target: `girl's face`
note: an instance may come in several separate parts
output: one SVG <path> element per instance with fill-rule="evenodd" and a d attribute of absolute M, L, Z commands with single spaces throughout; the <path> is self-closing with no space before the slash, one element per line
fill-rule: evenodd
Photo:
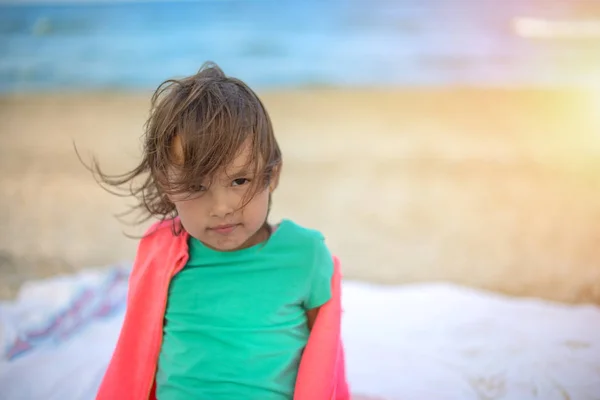
<path fill-rule="evenodd" d="M 248 203 L 247 198 L 248 192 L 253 189 L 254 180 L 262 177 L 255 177 L 253 169 L 247 169 L 251 154 L 251 148 L 247 143 L 229 166 L 215 176 L 211 181 L 197 188 L 199 193 L 170 195 L 169 200 L 174 203 L 183 226 L 189 234 L 209 247 L 221 251 L 232 251 L 258 244 L 269 237 L 269 231 L 266 225 L 270 195 L 277 185 L 277 177 L 274 177 L 268 187 L 259 190 Z M 181 154 L 181 142 L 176 138 L 174 145 L 174 151 L 176 156 Z M 247 205 L 241 208 L 245 200 Z"/>

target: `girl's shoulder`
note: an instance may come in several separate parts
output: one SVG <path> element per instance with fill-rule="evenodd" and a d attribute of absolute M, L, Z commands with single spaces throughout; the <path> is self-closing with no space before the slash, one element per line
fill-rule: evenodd
<path fill-rule="evenodd" d="M 317 229 L 306 227 L 288 219 L 284 219 L 280 224 L 277 230 L 274 234 L 274 240 L 280 246 L 284 246 L 287 253 L 298 257 L 307 258 L 315 261 L 320 264 L 325 260 L 331 260 L 332 256 L 326 243 L 325 237 L 323 233 Z"/>
<path fill-rule="evenodd" d="M 167 266 L 169 261 L 187 256 L 187 235 L 181 228 L 181 224 L 178 218 L 155 222 L 148 228 L 139 242 L 132 273 L 134 274 L 139 271 L 144 269 L 152 263 L 163 263 Z"/>
<path fill-rule="evenodd" d="M 321 231 L 312 228 L 306 227 L 289 219 L 283 219 L 277 226 L 277 234 L 287 239 L 298 240 L 305 241 L 309 243 L 320 243 L 325 241 L 325 237 Z"/>
<path fill-rule="evenodd" d="M 148 239 L 154 236 L 160 237 L 169 234 L 173 236 L 175 232 L 183 232 L 182 226 L 179 217 L 176 217 L 158 221 L 150 225 L 150 226 L 145 232 L 142 238 L 142 240 Z"/>

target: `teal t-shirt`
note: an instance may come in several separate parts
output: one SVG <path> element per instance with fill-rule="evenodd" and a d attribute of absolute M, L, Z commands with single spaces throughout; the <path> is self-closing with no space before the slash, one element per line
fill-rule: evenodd
<path fill-rule="evenodd" d="M 332 257 L 320 233 L 300 226 L 289 220 L 284 220 L 267 241 L 246 249 L 230 252 L 220 252 L 209 248 L 194 238 L 189 239 L 189 261 L 183 270 L 175 276 L 170 285 L 156 379 L 158 400 L 253 400 L 292 400 L 300 358 L 309 337 L 306 315 L 307 310 L 321 306 L 331 298 Z"/>

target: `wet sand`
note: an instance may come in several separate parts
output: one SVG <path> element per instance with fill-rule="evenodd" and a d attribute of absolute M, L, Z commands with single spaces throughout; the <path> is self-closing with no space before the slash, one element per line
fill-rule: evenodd
<path fill-rule="evenodd" d="M 274 198 L 273 221 L 286 217 L 324 231 L 331 249 L 343 259 L 346 278 L 393 284 L 427 281 L 448 281 L 520 296 L 532 296 L 560 301 L 600 303 L 600 94 L 523 90 L 392 90 L 306 90 L 261 93 L 274 123 L 284 155 L 283 177 Z M 134 258 L 136 243 L 122 233 L 137 234 L 144 228 L 123 226 L 113 215 L 124 210 L 128 200 L 115 197 L 102 190 L 78 161 L 71 142 L 75 141 L 84 158 L 94 153 L 109 172 L 118 172 L 133 165 L 138 157 L 142 128 L 147 112 L 149 94 L 92 93 L 5 96 L 0 98 L 0 298 L 11 298 L 23 281 Z"/>

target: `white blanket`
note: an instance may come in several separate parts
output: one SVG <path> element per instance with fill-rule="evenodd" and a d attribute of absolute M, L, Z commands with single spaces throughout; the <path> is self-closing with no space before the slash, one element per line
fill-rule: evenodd
<path fill-rule="evenodd" d="M 541 399 L 600 400 L 600 308 L 592 306 L 568 306 L 534 300 L 516 299 L 445 284 L 432 284 L 385 287 L 345 281 L 343 289 L 344 317 L 343 329 L 347 355 L 348 376 L 353 392 L 389 399 L 434 400 L 456 399 L 517 400 Z M 115 344 L 123 316 L 129 266 L 125 265 L 102 271 L 88 271 L 76 275 L 29 283 L 15 302 L 0 304 L 0 399 L 5 400 L 45 399 L 76 400 L 93 399 Z"/>

